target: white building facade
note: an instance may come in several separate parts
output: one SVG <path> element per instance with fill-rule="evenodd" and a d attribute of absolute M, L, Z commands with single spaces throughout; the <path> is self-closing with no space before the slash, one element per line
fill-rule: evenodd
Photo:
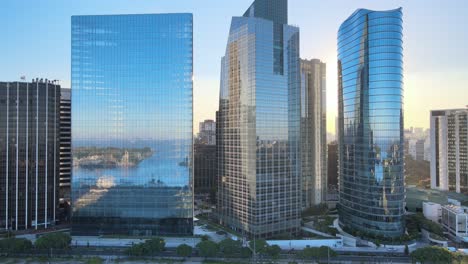
<path fill-rule="evenodd" d="M 431 188 L 447 191 L 455 191 L 459 193 L 468 193 L 468 109 L 455 109 L 451 110 L 432 110 L 430 119 L 431 125 L 430 135 L 431 141 Z"/>

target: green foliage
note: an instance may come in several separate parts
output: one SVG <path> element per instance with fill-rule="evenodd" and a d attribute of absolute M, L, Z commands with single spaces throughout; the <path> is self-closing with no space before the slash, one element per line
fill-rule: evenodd
<path fill-rule="evenodd" d="M 455 262 L 459 264 L 465 263 L 468 263 L 468 256 L 467 258 L 464 254 L 457 252 L 453 253 L 452 254 L 453 260 L 457 261 Z"/>
<path fill-rule="evenodd" d="M 430 162 L 426 161 L 418 161 L 413 159 L 411 155 L 405 155 L 405 180 L 406 184 L 411 185 L 417 185 L 418 187 L 427 188 L 428 185 L 430 185 Z"/>
<path fill-rule="evenodd" d="M 196 247 L 198 251 L 198 254 L 202 257 L 214 257 L 218 254 L 219 248 L 218 244 L 217 244 L 214 242 L 208 240 L 206 241 L 202 241 L 197 244 Z"/>
<path fill-rule="evenodd" d="M 409 234 L 409 238 L 412 239 L 420 237 L 421 228 L 422 229 L 424 229 L 438 236 L 443 237 L 444 237 L 443 231 L 442 227 L 438 224 L 426 219 L 422 213 L 418 213 L 416 214 L 410 215 L 406 217 L 406 226 Z"/>
<path fill-rule="evenodd" d="M 206 241 L 210 240 L 209 236 L 207 235 L 202 235 L 201 237 L 201 241 Z"/>
<path fill-rule="evenodd" d="M 258 253 L 264 253 L 268 246 L 267 242 L 263 239 L 257 239 L 255 240 L 251 240 L 249 243 L 249 245 L 252 250 L 255 249 L 255 252 Z"/>
<path fill-rule="evenodd" d="M 332 227 L 331 227 L 335 218 L 328 216 L 324 217 L 319 218 L 321 219 L 316 219 L 316 223 L 314 227 L 319 231 L 336 236 L 336 235 L 338 232 L 336 228 Z"/>
<path fill-rule="evenodd" d="M 28 240 L 23 238 L 8 238 L 0 240 L 0 251 L 4 253 L 21 253 L 29 251 L 32 247 L 32 243 Z"/>
<path fill-rule="evenodd" d="M 134 245 L 126 250 L 127 255 L 132 256 L 145 256 L 154 255 L 159 253 L 165 250 L 165 243 L 164 239 L 157 237 L 147 240 L 143 243 L 138 244 Z"/>
<path fill-rule="evenodd" d="M 329 256 L 334 257 L 338 256 L 338 255 L 335 251 L 330 248 L 326 246 L 321 246 L 320 248 L 314 247 L 307 247 L 303 250 L 298 252 L 298 256 L 301 258 L 305 259 L 318 258 L 325 258 Z"/>
<path fill-rule="evenodd" d="M 165 242 L 163 238 L 156 237 L 158 238 L 153 238 L 145 241 L 144 243 L 145 247 L 146 247 L 153 252 L 157 253 L 161 252 L 165 250 Z"/>
<path fill-rule="evenodd" d="M 88 264 L 100 264 L 104 263 L 104 260 L 102 258 L 96 257 L 92 257 L 90 258 L 85 262 Z"/>
<path fill-rule="evenodd" d="M 192 252 L 192 247 L 186 244 L 180 244 L 176 249 L 176 254 L 181 257 L 187 257 L 191 256 Z"/>
<path fill-rule="evenodd" d="M 408 233 L 409 231 L 410 235 L 405 234 L 400 237 L 393 238 L 391 237 L 386 237 L 382 235 L 376 235 L 372 233 L 369 233 L 358 230 L 351 229 L 347 227 L 342 228 L 345 232 L 350 234 L 356 237 L 358 237 L 374 242 L 375 244 L 379 244 L 379 245 L 383 243 L 388 244 L 388 243 L 392 244 L 396 243 L 397 244 L 402 244 L 402 243 L 416 239 L 420 238 L 420 234 L 418 230 L 411 232 L 408 228 Z"/>
<path fill-rule="evenodd" d="M 35 247 L 38 249 L 66 249 L 70 247 L 70 244 L 72 239 L 70 235 L 66 233 L 56 232 L 58 233 L 51 233 L 40 236 L 35 242 Z"/>
<path fill-rule="evenodd" d="M 443 248 L 434 246 L 430 246 L 432 247 L 428 247 L 420 248 L 412 252 L 410 255 L 412 257 L 413 261 L 415 261 L 423 263 L 451 263 L 452 261 L 452 254 L 447 250 Z"/>
<path fill-rule="evenodd" d="M 324 203 L 314 206 L 311 207 L 307 209 L 302 212 L 302 217 L 312 216 L 317 215 L 326 215 L 328 212 L 328 207 L 326 203 Z"/>
<path fill-rule="evenodd" d="M 242 247 L 240 250 L 240 257 L 243 258 L 250 258 L 252 255 L 252 251 L 247 247 Z"/>
<path fill-rule="evenodd" d="M 279 256 L 281 252 L 281 248 L 277 245 L 271 245 L 273 246 L 268 246 L 265 251 L 267 252 L 265 253 L 271 257 L 275 258 L 279 257 Z"/>
<path fill-rule="evenodd" d="M 219 249 L 223 256 L 224 257 L 233 257 L 240 253 L 241 247 L 242 249 L 242 245 L 241 241 L 235 241 L 229 238 L 225 239 L 219 243 Z"/>
<path fill-rule="evenodd" d="M 142 243 L 134 245 L 133 244 L 130 248 L 126 249 L 126 254 L 130 256 L 144 256 L 149 254 L 149 253 L 146 249 Z"/>

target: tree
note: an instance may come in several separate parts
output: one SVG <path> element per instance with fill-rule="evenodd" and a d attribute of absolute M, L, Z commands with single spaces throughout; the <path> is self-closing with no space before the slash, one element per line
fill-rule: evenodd
<path fill-rule="evenodd" d="M 207 240 L 209 241 L 202 241 L 197 244 L 196 247 L 198 251 L 198 254 L 202 257 L 215 257 L 218 253 L 219 249 L 218 244 L 217 244 L 214 242 Z"/>
<path fill-rule="evenodd" d="M 415 261 L 423 263 L 451 263 L 452 259 L 452 256 L 450 252 L 444 248 L 439 247 L 435 246 L 432 246 L 428 247 L 420 248 L 412 252 L 410 255 L 412 257 L 413 261 Z"/>
<path fill-rule="evenodd" d="M 206 241 L 210 240 L 210 237 L 207 235 L 202 235 L 201 237 L 201 241 Z"/>
<path fill-rule="evenodd" d="M 462 262 L 464 258 L 464 254 L 456 252 L 457 253 L 452 253 L 453 259 L 457 261 L 458 264 L 461 264 L 465 262 Z"/>
<path fill-rule="evenodd" d="M 332 257 L 336 257 L 338 254 L 333 250 L 327 246 L 321 246 L 318 250 L 318 257 L 321 258 L 325 258 L 329 256 Z"/>
<path fill-rule="evenodd" d="M 228 257 L 233 257 L 240 253 L 240 251 L 242 247 L 242 245 L 240 241 L 235 241 L 229 238 L 225 239 L 219 243 L 219 249 L 223 256 Z"/>
<path fill-rule="evenodd" d="M 66 233 L 57 232 L 55 233 L 51 233 L 40 236 L 35 242 L 35 247 L 38 249 L 66 249 L 70 247 L 70 244 L 72 239 L 70 235 Z"/>
<path fill-rule="evenodd" d="M 191 256 L 192 252 L 192 247 L 186 244 L 181 244 L 176 248 L 176 252 L 178 256 L 183 257 L 187 257 Z"/>
<path fill-rule="evenodd" d="M 13 238 L 8 238 L 0 240 L 0 251 L 4 253 L 21 253 L 29 251 L 32 247 L 32 243 L 28 240 L 23 238 L 17 238 L 11 237 Z"/>
<path fill-rule="evenodd" d="M 280 255 L 281 251 L 281 248 L 277 245 L 270 245 L 272 246 L 268 246 L 265 251 L 266 251 L 267 254 L 271 257 L 276 258 Z"/>
<path fill-rule="evenodd" d="M 145 241 L 143 244 L 148 250 L 150 252 L 155 253 L 159 253 L 165 250 L 165 242 L 163 238 L 156 237 Z"/>
<path fill-rule="evenodd" d="M 250 258 L 252 256 L 252 252 L 250 248 L 246 247 L 242 247 L 240 250 L 240 257 L 243 258 Z"/>
<path fill-rule="evenodd" d="M 255 240 L 251 240 L 249 243 L 250 248 L 253 250 L 255 249 L 255 252 L 260 254 L 265 252 L 265 251 L 268 246 L 267 242 L 263 239 L 257 239 Z"/>
<path fill-rule="evenodd" d="M 126 253 L 131 256 L 145 256 L 154 255 L 161 252 L 165 250 L 165 243 L 164 239 L 157 237 L 145 241 L 145 242 L 138 244 L 133 245 L 125 251 L 127 252 Z"/>
<path fill-rule="evenodd" d="M 320 248 L 307 246 L 306 248 L 299 252 L 298 251 L 298 256 L 301 258 L 305 259 L 318 258 L 327 258 L 328 256 L 333 257 L 334 257 L 338 256 L 337 252 L 326 246 L 321 246 Z"/>
<path fill-rule="evenodd" d="M 318 248 L 312 247 L 307 246 L 307 247 L 303 249 L 304 250 L 298 252 L 298 256 L 303 259 L 309 259 L 318 257 L 319 253 L 318 252 Z"/>
<path fill-rule="evenodd" d="M 126 254 L 130 256 L 144 256 L 148 254 L 147 250 L 141 242 L 140 244 L 136 244 L 131 246 L 131 247 L 126 250 Z"/>

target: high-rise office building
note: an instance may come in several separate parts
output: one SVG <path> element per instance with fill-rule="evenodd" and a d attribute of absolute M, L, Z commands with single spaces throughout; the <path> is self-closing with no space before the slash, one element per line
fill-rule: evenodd
<path fill-rule="evenodd" d="M 302 190 L 302 205 L 303 209 L 322 203 L 326 200 L 327 192 L 327 152 L 326 119 L 326 64 L 317 59 L 311 60 L 301 60 L 301 144 Z"/>
<path fill-rule="evenodd" d="M 339 200 L 338 181 L 338 146 L 337 141 L 333 141 L 328 144 L 327 149 L 327 192 L 326 202 L 336 202 Z"/>
<path fill-rule="evenodd" d="M 453 109 L 449 110 L 435 110 L 431 111 L 430 122 L 430 133 L 431 159 L 430 163 L 431 179 L 431 188 L 434 189 L 454 191 L 460 193 L 468 193 L 468 109 Z"/>
<path fill-rule="evenodd" d="M 0 229 L 13 230 L 46 228 L 56 223 L 56 209 L 58 204 L 59 160 L 59 143 L 60 135 L 59 130 L 60 118 L 59 114 L 60 92 L 60 86 L 48 80 L 37 79 L 30 83 L 22 82 L 0 82 L 0 186 L 1 190 L 0 201 Z"/>
<path fill-rule="evenodd" d="M 327 170 L 328 174 L 327 183 L 329 187 L 327 188 L 330 188 L 330 186 L 334 186 L 336 189 L 338 186 L 338 145 L 336 141 L 328 144 L 327 154 L 328 156 L 327 162 L 328 162 Z"/>
<path fill-rule="evenodd" d="M 217 188 L 217 172 L 216 145 L 202 144 L 198 143 L 194 145 L 194 191 L 195 195 L 209 195 L 216 192 Z M 211 202 L 216 203 L 216 200 Z"/>
<path fill-rule="evenodd" d="M 199 131 L 197 141 L 196 143 L 207 145 L 216 145 L 216 122 L 212 120 L 203 120 L 205 121 L 199 123 Z"/>
<path fill-rule="evenodd" d="M 71 166 L 72 162 L 71 153 L 71 90 L 67 88 L 61 88 L 60 105 L 60 143 L 59 178 L 59 198 L 64 202 L 70 202 L 71 198 Z"/>
<path fill-rule="evenodd" d="M 73 160 L 72 183 L 72 233 L 79 235 L 121 234 L 128 235 L 189 235 L 193 233 L 193 180 L 192 173 L 193 123 L 192 103 L 193 85 L 193 14 L 147 14 L 140 15 L 72 16 L 72 150 Z"/>
<path fill-rule="evenodd" d="M 415 160 L 419 161 L 423 161 L 424 159 L 424 154 L 425 144 L 424 146 L 425 141 L 424 139 L 420 139 L 416 141 L 415 146 Z"/>
<path fill-rule="evenodd" d="M 219 171 L 218 210 L 220 223 L 251 237 L 259 238 L 273 237 L 280 234 L 293 234 L 298 232 L 300 225 L 301 199 L 300 134 L 300 73 L 299 28 L 287 25 L 287 0 L 255 0 L 242 17 L 233 17 L 225 55 L 222 59 L 220 101 L 218 117 L 218 153 Z"/>
<path fill-rule="evenodd" d="M 338 205 L 340 225 L 346 229 L 359 230 L 360 232 L 389 237 L 401 236 L 404 231 L 404 204 L 405 196 L 404 173 L 403 72 L 402 23 L 402 10 L 378 11 L 359 9 L 350 16 L 341 26 L 338 33 L 339 133 L 339 180 L 340 200 Z"/>

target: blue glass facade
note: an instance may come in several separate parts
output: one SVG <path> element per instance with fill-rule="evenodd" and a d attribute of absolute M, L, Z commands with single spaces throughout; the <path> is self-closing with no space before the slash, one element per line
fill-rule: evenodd
<path fill-rule="evenodd" d="M 338 206 L 340 223 L 343 227 L 375 235 L 394 237 L 402 235 L 404 231 L 404 211 L 405 188 L 404 184 L 403 127 L 403 59 L 402 36 L 402 9 L 387 11 L 374 11 L 359 9 L 341 25 L 338 35 L 339 107 L 339 161 L 340 201 Z"/>
<path fill-rule="evenodd" d="M 248 236 L 257 238 L 262 237 L 266 238 L 280 235 L 297 233 L 300 226 L 301 196 L 300 179 L 300 82 L 299 29 L 285 24 L 287 20 L 286 0 L 280 1 L 255 1 L 243 17 L 233 17 L 226 52 L 221 64 L 221 81 L 220 102 L 217 122 L 217 147 L 219 172 L 218 209 L 221 223 Z M 260 15 L 270 13 L 276 16 L 267 17 Z M 280 38 L 276 33 L 280 27 Z M 280 46 L 276 45 L 277 40 L 281 42 Z"/>
<path fill-rule="evenodd" d="M 72 187 L 72 233 L 79 235 L 91 235 L 114 234 L 136 235 L 189 234 L 193 233 L 192 137 L 193 19 L 191 14 L 72 16 L 72 142 L 73 164 Z"/>

